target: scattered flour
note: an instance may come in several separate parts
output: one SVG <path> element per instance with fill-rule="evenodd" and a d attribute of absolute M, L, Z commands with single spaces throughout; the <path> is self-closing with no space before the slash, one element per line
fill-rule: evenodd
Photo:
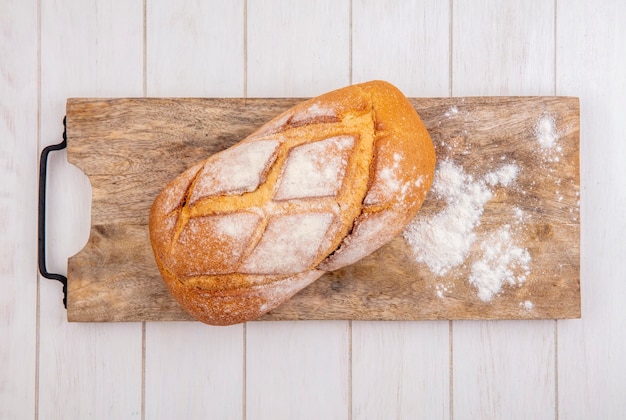
<path fill-rule="evenodd" d="M 555 120 L 552 116 L 548 115 L 543 115 L 537 122 L 535 128 L 535 132 L 536 138 L 541 148 L 546 149 L 550 149 L 556 146 L 559 137 L 555 126 Z"/>
<path fill-rule="evenodd" d="M 527 217 L 524 211 L 518 207 L 514 207 L 513 209 L 515 216 L 517 222 L 520 223 L 524 222 L 527 218 Z"/>
<path fill-rule="evenodd" d="M 518 174 L 518 169 L 517 165 L 513 164 L 508 164 L 495 171 L 489 173 L 485 175 L 484 179 L 487 184 L 491 186 L 497 186 L 498 184 L 507 187 L 515 180 Z"/>
<path fill-rule="evenodd" d="M 469 282 L 476 287 L 479 298 L 484 301 L 490 301 L 494 295 L 498 293 L 504 284 L 518 285 L 524 282 L 530 273 L 529 266 L 531 259 L 528 251 L 515 245 L 511 234 L 510 226 L 506 225 L 481 242 L 480 247 L 483 256 L 472 264 Z"/>
<path fill-rule="evenodd" d="M 538 158 L 542 161 L 543 181 L 545 186 L 548 182 L 553 183 L 555 189 L 553 199 L 558 203 L 562 205 L 567 203 L 567 195 L 563 193 L 563 188 L 564 180 L 560 177 L 563 173 L 567 173 L 567 170 L 559 170 L 559 164 L 564 158 L 564 144 L 561 138 L 562 131 L 560 132 L 557 127 L 555 118 L 549 114 L 545 113 L 536 120 L 534 131 L 535 138 L 539 146 L 538 151 Z M 561 210 L 567 210 L 574 216 L 573 221 L 578 223 L 578 209 L 573 207 L 566 208 L 561 206 Z M 575 190 L 579 187 L 574 180 L 571 180 L 571 184 Z"/>
<path fill-rule="evenodd" d="M 446 201 L 447 207 L 441 212 L 430 218 L 418 216 L 404 229 L 404 237 L 412 248 L 417 261 L 424 263 L 437 275 L 445 275 L 450 269 L 463 263 L 476 237 L 473 231 L 480 220 L 485 204 L 492 196 L 491 192 L 482 181 L 474 181 L 472 177 L 466 174 L 462 168 L 449 161 L 442 161 L 439 165 L 434 178 L 432 189 L 436 196 Z"/>
<path fill-rule="evenodd" d="M 459 112 L 457 106 L 453 106 L 447 111 L 446 111 L 444 115 L 447 117 L 452 117 L 450 116 L 457 115 Z"/>
<path fill-rule="evenodd" d="M 439 298 L 443 298 L 454 288 L 454 284 L 453 283 L 449 283 L 445 284 L 444 283 L 440 283 L 435 286 L 435 290 L 437 295 Z"/>
<path fill-rule="evenodd" d="M 520 170 L 516 164 L 507 164 L 477 180 L 465 173 L 462 168 L 449 161 L 441 161 L 438 166 L 433 183 L 432 190 L 436 197 L 446 202 L 445 209 L 433 216 L 418 215 L 404 230 L 403 236 L 411 247 L 417 261 L 426 264 L 433 273 L 442 277 L 453 268 L 464 264 L 477 237 L 474 228 L 478 226 L 486 204 L 493 196 L 491 187 L 501 186 L 508 187 L 514 183 Z M 527 250 L 515 245 L 510 226 L 508 225 L 481 241 L 479 248 L 482 254 L 472 266 L 469 282 L 476 287 L 479 298 L 486 301 L 491 299 L 501 288 L 505 284 L 521 284 L 529 273 L 530 255 Z M 514 212 L 519 221 L 524 217 L 522 209 L 518 209 Z M 438 288 L 437 293 L 441 298 L 444 294 L 444 289 Z"/>

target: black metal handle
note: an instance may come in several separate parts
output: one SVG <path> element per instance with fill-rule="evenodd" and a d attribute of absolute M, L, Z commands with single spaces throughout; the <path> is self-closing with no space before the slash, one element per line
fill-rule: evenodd
<path fill-rule="evenodd" d="M 63 139 L 61 143 L 45 147 L 41 153 L 39 171 L 39 191 L 38 214 L 38 263 L 39 271 L 43 277 L 61 282 L 63 286 L 63 303 L 65 308 L 67 308 L 67 277 L 60 274 L 52 273 L 48 272 L 46 266 L 46 202 L 47 166 L 48 154 L 52 151 L 61 150 L 67 147 L 66 124 L 66 118 L 63 118 L 63 124 L 64 128 L 63 133 Z"/>

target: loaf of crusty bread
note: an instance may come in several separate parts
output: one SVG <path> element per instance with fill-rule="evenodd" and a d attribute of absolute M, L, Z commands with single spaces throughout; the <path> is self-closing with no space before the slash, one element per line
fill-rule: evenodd
<path fill-rule="evenodd" d="M 152 206 L 149 225 L 151 242 L 158 267 L 171 294 L 187 312 L 202 322 L 218 325 L 238 323 L 257 318 L 281 304 L 326 272 L 351 264 L 371 253 L 399 234 L 420 208 L 433 180 L 435 164 L 434 148 L 427 130 L 410 103 L 398 89 L 386 82 L 374 81 L 340 89 L 303 102 L 273 119 L 237 144 L 208 158 L 184 172 L 163 189 Z"/>

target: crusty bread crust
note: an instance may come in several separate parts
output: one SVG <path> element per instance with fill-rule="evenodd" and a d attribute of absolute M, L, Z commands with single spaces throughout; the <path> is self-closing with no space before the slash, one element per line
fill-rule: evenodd
<path fill-rule="evenodd" d="M 171 294 L 188 313 L 203 322 L 220 326 L 255 319 L 279 305 L 322 275 L 355 262 L 374 251 L 400 233 L 420 208 L 432 182 L 435 165 L 435 153 L 429 134 L 413 107 L 398 89 L 386 82 L 374 81 L 340 89 L 303 102 L 273 119 L 242 141 L 190 168 L 165 187 L 152 206 L 149 225 L 151 241 L 158 267 Z"/>

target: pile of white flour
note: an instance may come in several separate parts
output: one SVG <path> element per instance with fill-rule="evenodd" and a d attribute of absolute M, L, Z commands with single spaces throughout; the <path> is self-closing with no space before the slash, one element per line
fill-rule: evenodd
<path fill-rule="evenodd" d="M 403 235 L 413 250 L 416 260 L 427 265 L 434 274 L 442 276 L 454 268 L 464 264 L 477 237 L 475 229 L 479 224 L 485 205 L 493 196 L 492 188 L 500 186 L 507 187 L 514 183 L 520 169 L 514 164 L 506 164 L 478 179 L 468 174 L 459 166 L 450 161 L 445 160 L 439 162 L 431 190 L 438 199 L 445 201 L 446 205 L 442 211 L 430 217 L 419 215 L 405 228 Z M 521 284 L 529 273 L 530 255 L 527 250 L 516 245 L 509 225 L 488 237 L 480 238 L 479 247 L 483 254 L 472 263 L 469 281 L 476 289 L 480 299 L 488 301 L 499 292 L 504 283 Z"/>

